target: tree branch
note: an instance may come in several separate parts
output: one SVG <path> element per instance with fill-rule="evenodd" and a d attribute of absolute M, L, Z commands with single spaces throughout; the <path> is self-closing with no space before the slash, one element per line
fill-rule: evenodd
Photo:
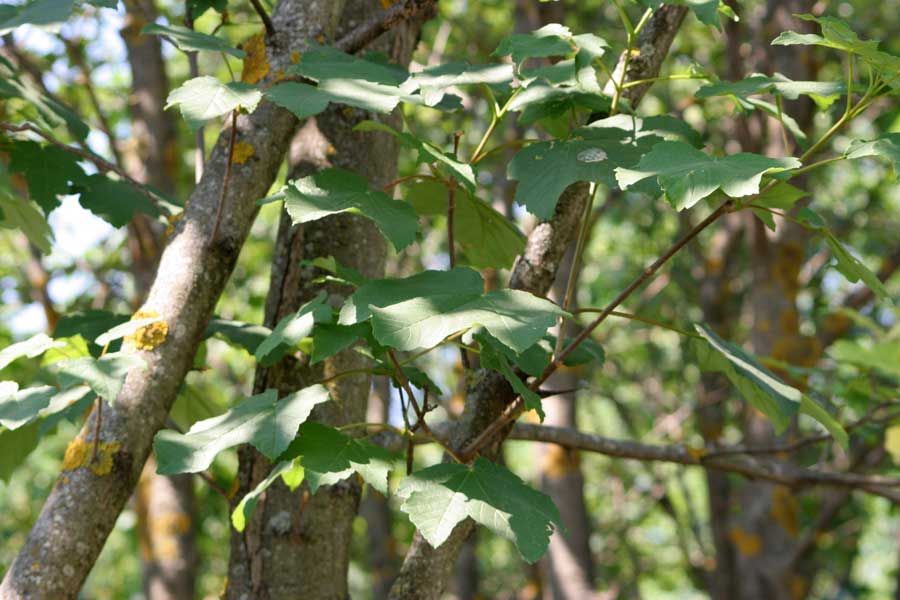
<path fill-rule="evenodd" d="M 793 487 L 808 486 L 826 486 L 856 489 L 887 498 L 894 501 L 900 501 L 900 479 L 873 475 L 864 475 L 851 472 L 835 472 L 804 468 L 787 463 L 745 456 L 731 458 L 717 455 L 715 451 L 697 450 L 684 446 L 663 446 L 610 438 L 566 428 L 521 423 L 517 423 L 509 435 L 510 439 L 544 442 L 618 458 L 665 462 L 696 466 L 739 474 L 752 479 L 761 479 Z"/>
<path fill-rule="evenodd" d="M 53 145 L 65 151 L 76 155 L 94 164 L 101 173 L 113 172 L 149 199 L 157 209 L 166 215 L 171 215 L 170 211 L 162 205 L 157 197 L 136 180 L 129 175 L 121 168 L 104 159 L 91 151 L 67 145 L 39 128 L 29 123 L 25 123 L 21 125 L 15 125 L 10 123 L 0 122 L 0 130 L 11 132 L 21 132 L 28 131 L 36 134 Z"/>

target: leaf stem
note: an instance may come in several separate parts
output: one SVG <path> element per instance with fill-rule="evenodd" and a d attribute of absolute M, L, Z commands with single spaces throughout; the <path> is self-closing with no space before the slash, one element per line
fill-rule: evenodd
<path fill-rule="evenodd" d="M 213 231 L 209 239 L 209 244 L 212 245 L 215 241 L 218 232 L 229 185 L 231 166 L 233 161 L 236 133 L 236 121 L 238 112 L 236 108 L 231 114 L 231 126 L 229 146 L 229 151 L 223 179 L 222 189 L 217 207 Z"/>

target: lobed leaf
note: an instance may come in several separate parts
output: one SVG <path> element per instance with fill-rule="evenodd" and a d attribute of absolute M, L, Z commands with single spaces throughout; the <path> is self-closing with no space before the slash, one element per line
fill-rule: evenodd
<path fill-rule="evenodd" d="M 749 153 L 741 153 L 720 158 L 711 157 L 685 143 L 676 141 L 665 141 L 658 144 L 642 158 L 634 169 L 616 167 L 616 179 L 623 190 L 647 178 L 655 177 L 673 206 L 678 210 L 692 207 L 700 200 L 719 190 L 731 197 L 741 197 L 758 193 L 763 175 L 800 167 L 801 163 L 793 158 L 775 159 Z"/>
<path fill-rule="evenodd" d="M 244 400 L 222 415 L 195 423 L 187 433 L 183 434 L 170 430 L 162 430 L 155 436 L 154 445 L 160 474 L 169 474 L 202 471 L 210 465 L 217 454 L 228 448 L 247 443 L 251 444 L 266 456 L 273 460 L 285 451 L 296 435 L 299 427 L 308 417 L 315 406 L 329 400 L 328 391 L 324 386 L 318 384 L 303 389 L 279 400 L 276 390 L 269 390 Z"/>
<path fill-rule="evenodd" d="M 433 466 L 413 473 L 401 482 L 398 494 L 404 501 L 401 507 L 418 530 L 433 547 L 437 548 L 447 539 L 455 526 L 466 518 L 470 518 L 499 535 L 513 542 L 524 559 L 530 563 L 536 562 L 545 552 L 554 527 L 563 528 L 560 514 L 550 498 L 528 486 L 509 470 L 479 456 L 472 466 L 446 463 Z"/>

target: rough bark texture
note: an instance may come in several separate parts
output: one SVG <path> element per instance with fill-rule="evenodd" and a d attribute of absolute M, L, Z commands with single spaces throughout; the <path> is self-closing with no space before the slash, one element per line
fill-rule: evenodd
<path fill-rule="evenodd" d="M 510 288 L 524 290 L 539 296 L 545 295 L 554 281 L 561 260 L 578 231 L 578 224 L 588 198 L 588 184 L 581 182 L 568 187 L 559 200 L 552 219 L 537 226 L 529 236 L 523 254 L 517 259 L 510 281 Z M 389 597 L 393 599 L 437 599 L 445 588 L 459 549 L 474 527 L 474 521 L 467 519 L 458 525 L 442 545 L 435 550 L 417 531 Z M 504 377 L 491 371 L 479 370 L 474 376 L 467 393 L 464 411 L 451 438 L 451 447 L 461 449 L 498 418 L 506 406 L 516 398 Z M 674 37 L 686 14 L 687 8 L 682 6 L 664 6 L 655 12 L 642 31 L 638 39 L 639 55 L 632 57 L 626 80 L 648 79 L 657 75 Z M 635 107 L 648 89 L 650 85 L 627 88 L 627 98 Z M 508 428 L 481 453 L 488 457 L 495 457 L 503 438 L 508 432 Z"/>
<path fill-rule="evenodd" d="M 252 146 L 255 154 L 242 165 L 233 166 L 217 239 L 211 240 L 227 159 L 230 128 L 226 126 L 213 150 L 201 180 L 190 199 L 161 258 L 159 270 L 145 306 L 159 312 L 168 325 L 168 337 L 155 350 L 139 352 L 148 368 L 131 370 L 117 399 L 105 410 L 100 435 L 101 461 L 93 465 L 85 446 L 93 444 L 95 432 L 93 416 L 69 447 L 63 470 L 23 546 L 0 585 L 0 596 L 6 600 L 75 598 L 140 475 L 150 451 L 153 435 L 162 427 L 181 382 L 190 367 L 205 326 L 231 272 L 257 211 L 255 201 L 265 194 L 274 179 L 296 125 L 296 119 L 286 111 L 264 101 L 254 113 L 237 119 L 237 139 Z M 306 49 L 306 39 L 319 35 L 338 9 L 337 3 L 308 3 L 297 0 L 281 0 L 272 17 L 279 34 L 267 40 L 268 82 L 290 63 L 290 53 Z"/>
<path fill-rule="evenodd" d="M 133 178 L 170 193 L 175 191 L 178 171 L 176 112 L 164 110 L 169 88 L 159 36 L 140 35 L 143 26 L 156 20 L 157 13 L 153 0 L 127 0 L 125 22 L 121 35 L 126 47 L 132 81 L 129 102 L 131 133 L 129 143 L 116 154 L 124 157 L 124 167 Z M 144 593 L 149 600 L 189 600 L 193 598 L 198 563 L 194 523 L 194 493 L 192 476 L 157 476 L 153 461 L 149 461 L 142 474 L 135 500 L 142 553 Z M 129 224 L 128 246 L 135 285 L 135 305 L 139 306 L 144 300 L 153 282 L 164 241 L 164 228 L 138 212 Z M 111 137 L 110 142 L 114 147 L 118 141 Z"/>
<path fill-rule="evenodd" d="M 273 600 L 294 598 L 341 599 L 346 597 L 351 538 L 362 491 L 359 479 L 355 476 L 332 486 L 324 486 L 312 495 L 305 484 L 292 493 L 280 480 L 268 489 L 243 532 L 232 531 L 227 599 L 262 598 Z M 385 239 L 370 220 L 358 215 L 337 215 L 295 227 L 285 211 L 280 222 L 266 311 L 266 324 L 271 326 L 325 289 L 332 306 L 339 307 L 353 288 L 314 281 L 323 274 L 317 269 L 301 265 L 301 260 L 333 256 L 339 264 L 356 269 L 369 279 L 384 276 Z M 294 140 L 291 151 L 292 179 L 332 166 L 347 168 L 365 177 L 373 187 L 381 187 L 396 177 L 398 148 L 395 138 L 387 134 L 352 131 L 360 121 L 380 117 L 365 111 L 334 107 L 306 123 Z M 349 349 L 312 367 L 292 356 L 271 368 L 257 368 L 255 391 L 273 388 L 286 395 L 313 382 L 343 371 L 366 368 L 368 360 Z M 315 409 L 310 419 L 335 426 L 365 421 L 371 378 L 365 374 L 340 379 L 328 385 L 332 401 Z M 408 63 L 421 24 L 416 19 L 382 36 L 371 45 L 373 49 L 386 51 L 400 64 Z M 237 501 L 266 477 L 273 465 L 252 447 L 241 448 Z M 339 27 L 348 31 L 380 11 L 377 4 L 364 0 L 349 1 Z M 379 118 L 398 128 L 399 115 Z"/>

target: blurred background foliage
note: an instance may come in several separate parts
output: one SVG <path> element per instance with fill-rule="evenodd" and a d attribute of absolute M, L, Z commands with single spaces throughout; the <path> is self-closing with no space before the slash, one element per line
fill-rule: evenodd
<path fill-rule="evenodd" d="M 587 454 L 581 458 L 598 589 L 618 588 L 623 598 L 674 599 L 705 598 L 695 574 L 710 560 L 711 546 L 703 472 L 674 465 L 646 464 Z M 125 232 L 109 228 L 70 198 L 49 217 L 57 238 L 51 254 L 37 260 L 22 235 L 0 230 L 0 348 L 47 327 L 47 314 L 38 293 L 43 286 L 57 314 L 100 308 L 126 314 L 134 309 L 135 284 L 131 279 Z M 585 379 L 578 395 L 579 429 L 647 442 L 704 445 L 694 418 L 700 372 L 686 358 L 686 339 L 675 332 L 617 319 L 601 329 L 607 360 L 602 369 L 577 373 Z M 122 9 L 86 10 L 54 36 L 28 28 L 6 37 L 29 54 L 48 89 L 94 121 L 88 144 L 100 154 L 109 154 L 109 143 L 99 131 L 83 79 L 87 76 L 117 139 L 128 140 L 130 77 L 119 32 L 123 25 Z M 900 542 L 900 517 L 886 499 L 858 495 L 819 542 L 828 567 L 818 575 L 811 598 L 894 598 Z M 580 306 L 603 306 L 685 228 L 685 218 L 659 200 L 635 194 L 611 195 L 595 224 L 581 275 Z M 806 183 L 817 210 L 854 251 L 873 267 L 900 242 L 900 186 L 890 168 L 876 161 L 846 161 L 818 173 Z M 25 463 L 13 470 L 20 456 L 0 456 L 0 572 L 11 563 L 48 493 L 77 425 L 64 421 L 36 447 L 29 427 L 17 433 Z M 496 0 L 440 0 L 440 17 L 426 24 L 412 69 L 460 59 L 483 63 L 536 2 Z M 206 342 L 206 367 L 190 374 L 172 416 L 182 426 L 217 413 L 250 392 L 254 364 L 246 353 L 213 338 Z M 223 318 L 261 323 L 279 209 L 271 204 L 263 209 L 216 312 Z M 652 87 L 641 113 L 670 112 L 688 121 L 714 150 L 731 150 L 735 105 L 726 99 L 699 100 L 694 96 L 702 81 L 685 80 Z M 141 571 L 136 513 L 126 508 L 82 593 L 93 599 L 141 598 Z M 197 478 L 197 536 L 200 558 L 198 597 L 215 599 L 222 590 L 228 557 L 228 506 Z M 702 252 L 686 252 L 674 259 L 658 296 L 637 299 L 633 308 L 643 316 L 685 329 L 703 318 L 696 291 Z M 529 598 L 534 592 L 535 572 L 521 561 L 511 544 L 479 529 L 475 549 L 480 597 Z M 451 115 L 406 107 L 407 126 L 445 148 L 461 130 L 463 152 L 470 152 L 490 120 L 485 97 L 475 92 L 463 95 L 464 110 Z M 724 34 L 688 16 L 662 74 L 685 73 L 691 68 L 728 80 Z M 880 38 L 887 49 L 900 55 L 900 14 L 894 1 L 819 2 L 815 9 L 839 16 L 867 38 Z M 837 272 L 823 264 L 811 271 L 799 299 L 801 332 L 813 333 L 851 286 Z M 575 33 L 595 32 L 620 48 L 625 38 L 614 3 L 598 0 L 558 2 L 565 22 Z M 511 153 L 496 152 L 481 165 L 482 196 L 528 231 L 535 223 L 511 201 L 514 189 L 504 174 Z M 843 398 L 872 398 L 865 371 L 825 361 L 811 375 L 810 386 Z M 446 266 L 442 216 L 404 258 L 389 260 L 388 275 L 406 275 L 422 267 Z M 834 142 L 837 147 L 887 131 L 900 131 L 900 109 L 862 116 Z M 359 516 L 350 577 L 353 598 L 370 598 L 373 587 L 365 537 L 366 521 Z M 232 1 L 222 31 L 236 45 L 260 29 L 248 3 Z M 539 478 L 534 443 L 510 442 L 504 446 L 507 465 L 529 482 Z M 177 198 L 185 198 L 193 184 L 192 136 L 180 119 Z M 863 346 L 879 335 L 897 340 L 897 309 L 883 308 L 867 315 L 874 327 L 859 326 Z M 456 353 L 433 353 L 429 365 L 446 392 L 452 396 Z M 236 472 L 235 452 L 226 452 L 213 464 L 212 475 L 227 490 Z M 181 82 L 189 76 L 185 56 L 164 45 L 170 82 Z M 837 53 L 816 52 L 821 80 L 843 77 Z M 4 375 L 17 381 L 34 380 L 39 359 L 14 363 Z M 731 308 L 735 340 L 745 340 L 750 321 L 737 301 Z M 199 72 L 225 77 L 228 69 L 219 55 L 203 54 Z M 729 285 L 736 296 L 752 284 L 747 255 Z M 392 522 L 400 557 L 414 530 L 401 515 Z M 540 137 L 543 132 L 519 127 L 512 118 L 494 138 Z M 158 1 L 162 21 L 183 22 L 183 2 Z M 219 27 L 219 14 L 209 11 L 195 20 L 198 31 Z M 747 20 L 764 9 L 762 1 L 739 2 L 738 12 Z M 740 442 L 740 422 L 725 421 L 723 440 Z M 84 51 L 85 69 L 74 63 L 62 39 Z M 799 520 L 810 522 L 818 504 L 801 502 Z M 400 173 L 412 172 L 416 158 L 409 151 L 401 157 Z M 431 447 L 416 455 L 422 463 L 438 459 Z M 820 114 L 813 121 L 819 132 L 830 123 Z M 211 145 L 219 132 L 207 126 L 206 142 Z M 888 289 L 898 298 L 900 283 L 895 277 Z M 811 242 L 807 259 L 824 249 Z M 744 42 L 739 51 L 748 56 L 755 48 Z M 104 506 L 84 506 L 85 511 L 104 510 Z"/>

